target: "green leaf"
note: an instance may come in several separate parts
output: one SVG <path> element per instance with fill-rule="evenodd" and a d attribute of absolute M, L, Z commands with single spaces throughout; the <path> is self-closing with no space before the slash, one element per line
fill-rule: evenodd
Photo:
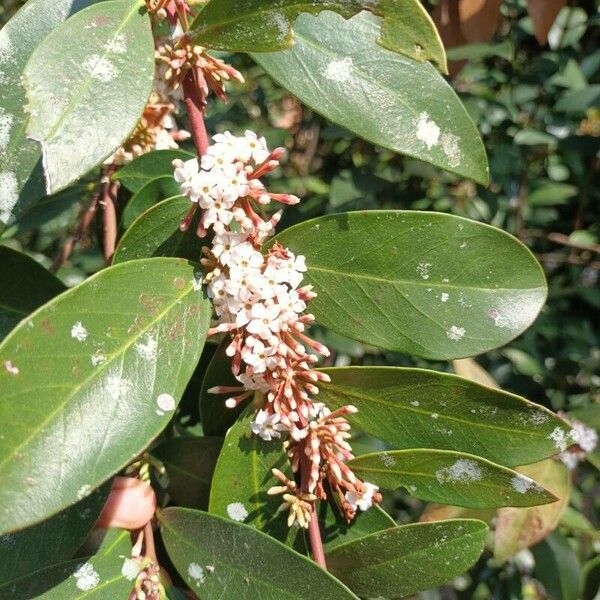
<path fill-rule="evenodd" d="M 447 53 L 448 59 L 452 61 L 465 60 L 475 60 L 485 58 L 492 56 L 497 56 L 509 61 L 513 61 L 515 50 L 514 44 L 507 40 L 499 43 L 476 43 L 450 48 Z"/>
<path fill-rule="evenodd" d="M 188 231 L 182 232 L 179 227 L 181 222 L 191 207 L 189 199 L 185 197 L 168 198 L 157 204 L 138 217 L 127 230 L 121 239 L 116 249 L 113 259 L 113 265 L 133 260 L 152 257 L 180 257 L 195 260 L 200 258 L 202 243 L 195 232 L 200 210 L 196 214 Z"/>
<path fill-rule="evenodd" d="M 174 179 L 172 175 L 166 175 L 152 180 L 143 186 L 139 191 L 134 194 L 125 207 L 122 216 L 122 223 L 123 227 L 128 228 L 139 216 L 162 200 L 177 196 L 181 193 L 179 184 Z"/>
<path fill-rule="evenodd" d="M 21 80 L 24 67 L 35 48 L 48 33 L 71 15 L 98 0 L 30 0 L 0 31 L 0 84 L 2 88 L 0 99 L 0 161 L 2 165 L 0 172 L 0 233 L 4 230 L 6 223 L 19 216 L 29 207 L 45 194 L 40 146 L 27 138 L 25 132 L 29 116 L 23 109 L 27 102 Z"/>
<path fill-rule="evenodd" d="M 167 480 L 166 491 L 176 504 L 182 506 L 203 508 L 207 507 L 212 477 L 220 450 L 223 442 L 221 438 L 213 437 L 180 437 L 167 440 L 152 450 L 152 455 L 163 463 L 166 469 Z"/>
<path fill-rule="evenodd" d="M 28 526 L 52 515 L 75 502 L 133 459 L 167 424 L 198 361 L 210 321 L 211 309 L 197 282 L 197 266 L 180 259 L 151 259 L 120 265 L 101 271 L 78 286 L 62 294 L 25 319 L 0 345 L 0 364 L 9 359 L 19 370 L 17 375 L 0 368 L 0 420 L 5 426 L 0 440 L 0 533 Z"/>
<path fill-rule="evenodd" d="M 564 183 L 544 183 L 529 194 L 527 199 L 528 203 L 537 206 L 549 206 L 566 204 L 570 198 L 574 197 L 578 192 L 578 188 L 572 185 Z"/>
<path fill-rule="evenodd" d="M 292 479 L 291 468 L 281 440 L 266 441 L 253 434 L 250 425 L 254 418 L 254 410 L 251 405 L 246 410 L 228 431 L 214 472 L 210 494 L 209 509 L 210 513 L 238 521 L 242 521 L 298 549 L 303 549 L 303 538 L 298 528 L 288 528 L 287 523 L 287 512 L 278 512 L 278 508 L 282 502 L 281 496 L 268 496 L 267 489 L 280 483 L 272 474 L 271 470 L 275 467 Z"/>
<path fill-rule="evenodd" d="M 471 453 L 506 466 L 514 466 L 529 461 L 536 461 L 559 452 L 569 445 L 569 425 L 545 408 L 510 393 L 492 389 L 460 377 L 428 370 L 392 367 L 351 367 L 323 369 L 331 378 L 331 383 L 319 383 L 319 399 L 333 410 L 347 404 L 354 404 L 359 413 L 347 416 L 352 425 L 398 449 L 419 448 L 436 448 Z"/>
<path fill-rule="evenodd" d="M 438 64 L 443 73 L 447 73 L 447 65 L 443 44 L 435 26 L 428 13 L 417 0 L 380 0 L 375 3 L 368 0 L 283 0 L 275 4 L 270 0 L 248 0 L 241 4 L 235 0 L 213 0 L 205 5 L 192 24 L 193 39 L 205 46 L 229 51 L 246 52 L 270 52 L 289 48 L 294 42 L 292 27 L 297 17 L 302 13 L 317 14 L 325 10 L 335 11 L 347 19 L 365 9 L 382 18 L 380 35 L 377 40 L 380 46 L 419 61 L 430 60 Z"/>
<path fill-rule="evenodd" d="M 337 547 L 327 553 L 328 569 L 358 595 L 371 598 L 375 597 L 396 598 L 410 595 L 420 590 L 432 588 L 445 583 L 462 574 L 477 560 L 483 549 L 487 528 L 483 522 L 467 519 L 453 520 L 400 526 L 369 535 L 360 539 Z"/>
<path fill-rule="evenodd" d="M 484 184 L 488 182 L 487 158 L 479 134 L 461 102 L 440 74 L 429 63 L 420 63 L 381 48 L 374 41 L 379 25 L 376 19 L 364 12 L 346 21 L 335 13 L 325 12 L 318 16 L 300 15 L 295 26 L 295 44 L 291 49 L 275 53 L 253 54 L 253 58 L 269 75 L 303 102 L 334 123 L 343 126 L 369 142 L 430 163 L 457 174 Z"/>
<path fill-rule="evenodd" d="M 581 567 L 578 558 L 568 540 L 559 531 L 555 531 L 547 538 L 531 549 L 535 560 L 535 567 L 533 576 L 542 583 L 550 598 L 564 600 L 579 600 L 581 592 L 581 583 L 580 579 Z"/>
<path fill-rule="evenodd" d="M 598 590 L 600 590 L 600 554 L 586 563 L 585 564 L 582 569 L 582 600 L 598 600 Z"/>
<path fill-rule="evenodd" d="M 79 502 L 44 522 L 16 533 L 0 536 L 0 585 L 9 582 L 46 567 L 72 558 L 92 528 L 100 513 L 108 496 L 110 485 L 105 485 Z"/>
<path fill-rule="evenodd" d="M 588 86 L 584 89 L 566 92 L 559 99 L 554 108 L 557 111 L 571 113 L 585 113 L 591 107 L 597 106 L 600 101 L 600 84 L 597 84 Z"/>
<path fill-rule="evenodd" d="M 333 600 L 356 599 L 354 594 L 327 572 L 308 559 L 254 528 L 212 515 L 188 509 L 168 508 L 159 514 L 164 542 L 170 558 L 193 592 L 204 598 L 219 598 L 223 600 L 238 600 L 242 598 L 254 598 L 262 600 L 296 599 L 301 600 Z"/>
<path fill-rule="evenodd" d="M 196 156 L 183 150 L 157 150 L 141 156 L 119 169 L 112 177 L 113 180 L 120 182 L 125 188 L 134 193 L 138 192 L 146 185 L 156 178 L 163 176 L 173 176 L 174 169 L 172 163 L 174 159 L 188 160 Z"/>
<path fill-rule="evenodd" d="M 98 165 L 115 151 L 134 129 L 143 111 L 150 93 L 154 76 L 154 46 L 150 20 L 141 0 L 108 0 L 84 9 L 51 32 L 33 53 L 24 71 L 24 82 L 28 103 L 27 110 L 30 116 L 27 128 L 27 136 L 39 142 L 42 150 L 47 193 L 53 193 L 64 188 Z"/>
<path fill-rule="evenodd" d="M 63 291 L 65 287 L 60 281 L 31 257 L 5 246 L 0 246 L 0 340 L 26 316 L 43 304 Z"/>
<path fill-rule="evenodd" d="M 249 401 L 241 402 L 236 408 L 230 409 L 225 406 L 225 401 L 231 394 L 226 395 L 209 393 L 208 390 L 218 385 L 231 386 L 241 386 L 231 371 L 231 359 L 226 354 L 226 348 L 230 343 L 230 339 L 225 339 L 218 347 L 207 368 L 203 380 L 200 395 L 200 413 L 203 430 L 206 435 L 225 435 L 227 431 L 235 422 L 245 408 Z"/>
<path fill-rule="evenodd" d="M 295 253 L 305 255 L 308 268 L 305 279 L 319 295 L 309 306 L 318 323 L 346 336 L 378 347 L 433 359 L 449 359 L 475 355 L 506 344 L 530 326 L 537 316 L 545 301 L 547 290 L 544 274 L 539 264 L 528 249 L 512 236 L 494 227 L 447 214 L 384 210 L 342 213 L 309 220 L 283 231 L 275 239 Z"/>
<path fill-rule="evenodd" d="M 444 450 L 418 449 L 382 452 L 364 455 L 349 461 L 348 465 L 359 478 L 374 483 L 383 489 L 394 490 L 402 486 L 412 495 L 423 500 L 443 503 L 472 508 L 491 508 L 507 506 L 530 506 L 555 502 L 557 498 L 536 483 L 533 479 L 474 455 Z"/>
<path fill-rule="evenodd" d="M 85 558 L 80 558 L 42 569 L 0 587 L 0 597 L 15 600 L 29 600 L 33 598 L 44 600 L 112 600 L 127 598 L 134 585 L 136 563 L 129 558 L 131 554 L 131 543 L 129 539 L 129 532 L 108 530 L 106 542 L 101 547 L 96 555 Z"/>

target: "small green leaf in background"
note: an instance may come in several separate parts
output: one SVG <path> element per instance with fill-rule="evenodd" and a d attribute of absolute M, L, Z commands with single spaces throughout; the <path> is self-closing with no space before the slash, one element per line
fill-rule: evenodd
<path fill-rule="evenodd" d="M 131 546 L 129 531 L 108 530 L 104 541 L 95 555 L 76 559 L 39 570 L 15 581 L 0 586 L 0 597 L 12 600 L 29 600 L 33 598 L 47 600 L 118 600 L 127 598 L 134 585 L 135 573 L 135 563 L 131 559 Z"/>
<path fill-rule="evenodd" d="M 53 275 L 32 258 L 8 247 L 0 246 L 0 341 L 25 317 L 40 306 L 65 290 L 65 286 Z"/>
<path fill-rule="evenodd" d="M 152 450 L 152 455 L 163 463 L 166 470 L 166 490 L 172 500 L 179 506 L 207 509 L 212 477 L 223 440 L 216 437 L 179 437 L 166 440 Z"/>
<path fill-rule="evenodd" d="M 178 196 L 181 192 L 179 184 L 175 181 L 172 175 L 164 175 L 150 181 L 131 197 L 123 211 L 122 218 L 122 227 L 127 228 L 142 214 L 160 201 L 171 197 Z"/>
<path fill-rule="evenodd" d="M 84 9 L 51 32 L 32 54 L 23 74 L 28 103 L 29 121 L 27 127 L 27 136 L 41 144 L 47 193 L 53 193 L 66 187 L 110 156 L 129 135 L 136 125 L 143 111 L 150 93 L 154 76 L 154 45 L 149 16 L 140 0 L 108 0 Z"/>
<path fill-rule="evenodd" d="M 169 421 L 200 357 L 211 315 L 210 305 L 198 283 L 198 266 L 183 260 L 158 258 L 127 263 L 101 271 L 78 286 L 60 295 L 21 322 L 0 345 L 0 365 L 10 361 L 19 373 L 0 368 L 0 421 L 4 425 L 0 445 L 0 532 L 7 532 L 36 523 L 76 502 L 138 455 Z"/>
<path fill-rule="evenodd" d="M 238 600 L 242 598 L 266 600 L 296 599 L 301 600 L 337 600 L 356 599 L 355 595 L 331 575 L 313 562 L 252 527 L 190 509 L 168 508 L 159 514 L 163 538 L 169 557 L 195 594 L 203 598 L 219 598 L 223 600 Z"/>
<path fill-rule="evenodd" d="M 569 199 L 578 194 L 578 188 L 572 185 L 565 183 L 543 183 L 528 195 L 527 200 L 528 203 L 535 206 L 543 206 L 562 205 L 567 203 Z"/>
<path fill-rule="evenodd" d="M 383 47 L 419 61 L 430 60 L 436 63 L 443 72 L 447 73 L 447 67 L 444 47 L 434 24 L 428 13 L 417 0 L 380 0 L 375 3 L 368 0 L 323 0 L 316 2 L 309 0 L 284 0 L 274 4 L 271 0 L 248 0 L 242 4 L 235 0 L 212 0 L 204 6 L 192 24 L 193 39 L 205 46 L 222 50 L 244 52 L 267 52 L 286 49 L 294 44 L 293 23 L 301 13 L 317 14 L 325 10 L 334 11 L 346 18 L 350 17 L 365 9 L 382 18 L 380 35 L 376 41 Z"/>
<path fill-rule="evenodd" d="M 479 134 L 459 98 L 431 64 L 417 62 L 380 47 L 375 41 L 379 28 L 378 19 L 364 12 L 348 20 L 332 12 L 325 12 L 317 16 L 303 14 L 295 21 L 295 45 L 290 49 L 274 53 L 255 53 L 251 56 L 269 75 L 301 101 L 334 123 L 343 126 L 369 142 L 424 161 L 486 185 L 489 178 L 486 154 Z"/>
<path fill-rule="evenodd" d="M 117 264 L 138 259 L 154 257 L 179 257 L 199 260 L 201 253 L 202 242 L 197 236 L 196 227 L 200 212 L 198 210 L 189 228 L 184 233 L 180 229 L 180 224 L 192 205 L 187 197 L 176 197 L 167 199 L 153 206 L 137 218 L 126 231 L 116 248 L 112 264 Z"/>
<path fill-rule="evenodd" d="M 546 408 L 504 391 L 494 390 L 457 376 L 428 370 L 393 367 L 348 367 L 324 369 L 331 379 L 331 383 L 319 383 L 319 398 L 333 410 L 350 403 L 358 407 L 358 413 L 347 416 L 353 426 L 399 449 L 416 448 L 438 448 L 474 454 L 505 466 L 513 466 L 551 456 L 565 449 L 569 442 L 570 426 Z"/>
<path fill-rule="evenodd" d="M 457 519 L 432 523 L 405 525 L 382 531 L 339 546 L 327 553 L 328 569 L 359 596 L 372 598 L 376 597 L 397 598 L 408 595 L 446 583 L 465 572 L 478 558 L 483 550 L 487 527 L 481 520 Z"/>
<path fill-rule="evenodd" d="M 598 594 L 600 590 L 600 554 L 582 566 L 582 600 L 598 600 Z"/>
<path fill-rule="evenodd" d="M 209 393 L 208 390 L 216 386 L 240 386 L 240 382 L 234 376 L 231 369 L 231 359 L 226 354 L 226 348 L 230 343 L 230 339 L 225 339 L 216 350 L 205 372 L 201 388 L 199 408 L 204 435 L 225 435 L 227 431 L 235 422 L 250 401 L 242 402 L 233 409 L 225 408 L 225 401 L 231 394 L 217 394 Z"/>
<path fill-rule="evenodd" d="M 269 488 L 280 484 L 271 471 L 275 467 L 292 479 L 289 460 L 283 448 L 282 440 L 265 441 L 251 432 L 251 423 L 254 419 L 254 408 L 249 406 L 226 434 L 213 476 L 209 505 L 209 513 L 249 524 L 300 550 L 304 548 L 302 530 L 287 525 L 287 512 L 277 512 L 282 500 L 280 495 L 271 496 L 266 493 Z"/>
<path fill-rule="evenodd" d="M 26 103 L 25 91 L 21 84 L 23 69 L 35 48 L 47 34 L 71 15 L 96 1 L 91 0 L 30 0 L 21 9 L 0 31 L 0 83 L 2 91 L 0 98 L 0 159 L 1 166 L 0 173 L 0 234 L 4 229 L 7 223 L 18 217 L 29 207 L 45 194 L 45 188 L 39 144 L 27 138 L 25 132 L 29 116 L 24 110 Z"/>
<path fill-rule="evenodd" d="M 360 456 L 348 462 L 348 465 L 356 475 L 362 479 L 376 484 L 383 489 L 392 490 L 403 487 L 412 495 L 423 500 L 473 508 L 484 508 L 508 506 L 530 506 L 555 502 L 556 498 L 530 478 L 481 458 L 473 455 L 444 450 L 417 449 L 373 453 Z"/>
<path fill-rule="evenodd" d="M 174 169 L 172 165 L 173 160 L 177 159 L 184 160 L 195 158 L 195 155 L 185 151 L 177 149 L 178 150 L 157 150 L 139 157 L 119 169 L 112 177 L 113 180 L 118 181 L 127 189 L 133 193 L 137 193 L 146 185 L 156 178 L 164 176 L 173 176 Z"/>
<path fill-rule="evenodd" d="M 343 335 L 378 347 L 433 359 L 451 359 L 475 355 L 508 343 L 532 324 L 545 302 L 547 289 L 543 270 L 529 250 L 515 238 L 501 230 L 473 221 L 445 214 L 410 211 L 358 211 L 325 216 L 307 221 L 283 231 L 274 238 L 294 253 L 305 255 L 308 268 L 306 282 L 313 285 L 318 295 L 309 306 L 319 323 Z"/>
<path fill-rule="evenodd" d="M 46 567 L 72 558 L 92 528 L 98 517 L 108 496 L 110 485 L 107 484 L 96 490 L 81 501 L 42 523 L 15 533 L 0 536 L 0 585 L 11 582 L 25 575 L 42 569 Z"/>

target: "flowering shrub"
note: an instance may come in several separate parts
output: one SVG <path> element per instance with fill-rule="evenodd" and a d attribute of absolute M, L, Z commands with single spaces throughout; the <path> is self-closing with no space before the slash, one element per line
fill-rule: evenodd
<path fill-rule="evenodd" d="M 547 282 L 535 258 L 519 241 L 493 227 L 440 213 L 390 210 L 330 214 L 275 231 L 301 200 L 276 179 L 285 148 L 270 149 L 259 131 L 207 133 L 206 117 L 245 76 L 213 51 L 250 53 L 263 69 L 307 105 L 366 140 L 486 185 L 487 160 L 479 135 L 461 103 L 443 78 L 447 60 L 433 21 L 417 0 L 398 3 L 211 0 L 198 7 L 181 0 L 108 0 L 101 2 L 30 0 L 0 32 L 0 75 L 7 92 L 0 105 L 0 220 L 7 235 L 41 202 L 59 202 L 62 195 L 86 185 L 90 204 L 48 270 L 14 249 L 0 247 L 6 282 L 0 296 L 0 415 L 5 426 L 0 437 L 0 563 L 0 593 L 13 597 L 174 598 L 182 594 L 203 598 L 325 598 L 400 597 L 439 585 L 464 573 L 483 552 L 489 527 L 473 509 L 498 509 L 499 521 L 517 522 L 521 511 L 563 502 L 562 492 L 547 487 L 538 464 L 567 473 L 553 457 L 575 462 L 596 446 L 594 434 L 519 396 L 451 374 L 417 368 L 337 366 L 314 325 L 388 351 L 437 360 L 455 360 L 499 348 L 530 327 L 545 302 Z M 97 215 L 101 215 L 104 268 L 68 289 L 52 274 L 64 272 L 74 246 L 87 236 Z M 448 518 L 448 507 L 429 506 L 420 523 L 398 525 L 385 510 L 388 493 L 400 488 L 416 499 L 458 507 L 460 518 Z M 349 440 L 363 435 L 378 440 L 377 453 L 354 452 Z M 190 396 L 199 408 L 198 423 L 186 421 Z"/>

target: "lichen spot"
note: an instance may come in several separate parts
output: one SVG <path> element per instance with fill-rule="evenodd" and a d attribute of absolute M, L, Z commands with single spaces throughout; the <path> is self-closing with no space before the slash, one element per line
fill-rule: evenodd
<path fill-rule="evenodd" d="M 88 336 L 88 331 L 83 325 L 81 321 L 77 321 L 71 328 L 71 337 L 79 342 L 85 342 Z"/>
<path fill-rule="evenodd" d="M 417 265 L 416 270 L 420 277 L 425 280 L 429 279 L 430 275 L 430 271 L 431 263 L 426 262 L 422 262 Z"/>
<path fill-rule="evenodd" d="M 90 494 L 92 490 L 91 485 L 87 484 L 85 484 L 78 490 L 77 495 L 78 499 L 82 499 L 90 495 Z"/>
<path fill-rule="evenodd" d="M 86 57 L 82 64 L 83 69 L 93 78 L 105 83 L 112 81 L 117 76 L 117 70 L 112 62 L 105 57 L 96 54 Z"/>
<path fill-rule="evenodd" d="M 440 133 L 440 128 L 434 121 L 430 119 L 428 113 L 422 112 L 419 117 L 417 124 L 416 137 L 426 145 L 429 150 L 439 143 Z"/>
<path fill-rule="evenodd" d="M 0 174 L 0 221 L 6 224 L 8 224 L 12 216 L 12 211 L 18 200 L 18 182 L 16 176 L 13 172 L 4 172 Z"/>
<path fill-rule="evenodd" d="M 100 577 L 94 568 L 94 566 L 87 562 L 80 565 L 73 574 L 76 581 L 76 587 L 82 591 L 88 591 L 97 587 L 100 581 Z"/>
<path fill-rule="evenodd" d="M 396 463 L 396 461 L 394 457 L 387 453 L 383 453 L 379 456 L 381 461 L 385 467 L 389 468 L 393 467 Z"/>
<path fill-rule="evenodd" d="M 122 575 L 129 581 L 135 580 L 140 571 L 141 564 L 134 559 L 130 558 L 126 558 L 123 563 L 121 570 Z"/>
<path fill-rule="evenodd" d="M 342 59 L 335 59 L 329 62 L 323 73 L 323 74 L 328 80 L 340 83 L 345 82 L 350 79 L 352 73 L 353 63 L 352 59 L 349 56 Z"/>
<path fill-rule="evenodd" d="M 239 522 L 243 522 L 248 516 L 248 512 L 243 503 L 239 502 L 234 502 L 227 505 L 226 510 L 228 515 L 231 519 Z"/>
<path fill-rule="evenodd" d="M 201 566 L 194 562 L 189 564 L 187 571 L 189 577 L 195 581 L 196 585 L 203 584 L 205 577 L 204 570 Z"/>
<path fill-rule="evenodd" d="M 454 483 L 458 482 L 465 483 L 481 480 L 482 478 L 482 472 L 480 467 L 475 461 L 468 459 L 458 459 L 454 464 L 448 467 L 438 469 L 436 472 L 436 478 L 441 483 L 445 483 L 449 482 Z"/>
<path fill-rule="evenodd" d="M 453 341 L 460 341 L 464 336 L 466 332 L 464 328 L 460 326 L 453 325 L 445 332 L 448 338 Z"/>
<path fill-rule="evenodd" d="M 19 368 L 14 365 L 11 360 L 5 360 L 3 364 L 4 364 L 4 367 L 8 373 L 15 376 L 19 374 Z"/>
<path fill-rule="evenodd" d="M 521 475 L 515 475 L 511 481 L 511 486 L 517 493 L 524 494 L 528 491 L 533 488 L 535 489 L 539 487 L 533 480 L 525 476 Z"/>
<path fill-rule="evenodd" d="M 176 404 L 174 397 L 170 394 L 166 393 L 162 393 L 156 398 L 156 403 L 158 407 L 161 411 L 168 412 L 175 410 Z"/>
<path fill-rule="evenodd" d="M 553 442 L 556 449 L 562 452 L 566 450 L 566 449 L 570 444 L 567 433 L 560 427 L 556 427 L 548 436 L 551 441 Z"/>

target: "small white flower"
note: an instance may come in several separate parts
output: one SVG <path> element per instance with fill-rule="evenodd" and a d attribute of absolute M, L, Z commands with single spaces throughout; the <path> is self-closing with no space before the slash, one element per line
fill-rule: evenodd
<path fill-rule="evenodd" d="M 232 258 L 232 252 L 235 247 L 245 242 L 247 238 L 246 233 L 240 233 L 225 232 L 225 233 L 214 236 L 212 244 L 212 252 L 222 265 L 229 266 L 235 264 Z"/>
<path fill-rule="evenodd" d="M 259 410 L 256 415 L 254 420 L 251 424 L 251 428 L 253 433 L 266 441 L 270 441 L 274 438 L 280 438 L 281 432 L 285 431 L 285 427 L 280 422 L 280 416 L 276 414 L 269 415 L 265 410 Z"/>
<path fill-rule="evenodd" d="M 282 328 L 279 318 L 280 309 L 278 305 L 266 306 L 262 303 L 258 303 L 253 306 L 251 312 L 251 319 L 247 326 L 247 331 L 252 334 L 264 339 L 268 339 L 272 337 L 273 333 L 277 333 Z"/>
<path fill-rule="evenodd" d="M 356 510 L 357 508 L 363 511 L 368 510 L 373 504 L 373 496 L 378 491 L 379 487 L 367 482 L 362 482 L 366 490 L 360 495 L 354 491 L 347 491 L 345 495 L 346 501 Z"/>

